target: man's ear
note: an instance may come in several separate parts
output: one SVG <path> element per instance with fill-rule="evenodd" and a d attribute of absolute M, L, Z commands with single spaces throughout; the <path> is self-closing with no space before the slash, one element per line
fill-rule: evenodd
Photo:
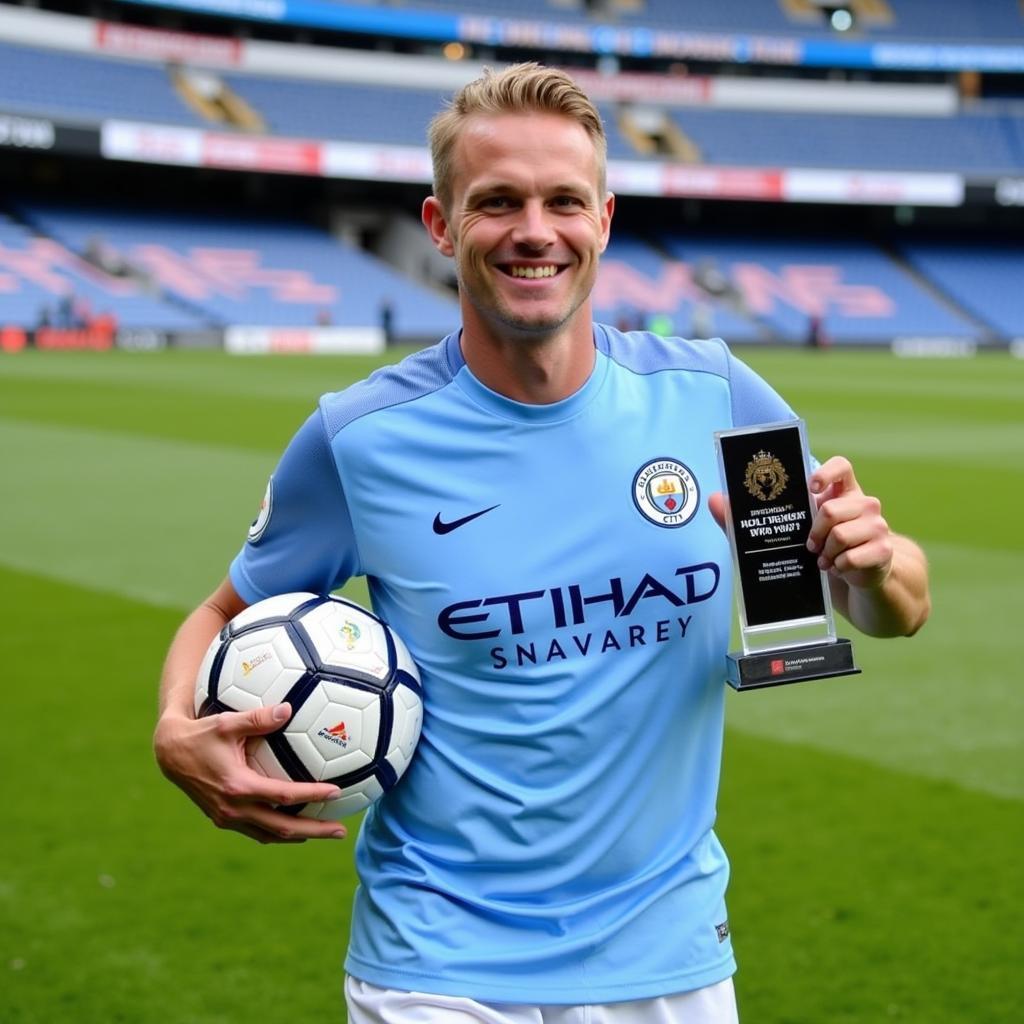
<path fill-rule="evenodd" d="M 615 195 L 607 191 L 600 215 L 601 235 L 601 252 L 605 252 L 610 236 L 610 229 L 615 207 Z"/>
<path fill-rule="evenodd" d="M 450 257 L 454 256 L 454 247 L 450 238 L 448 222 L 440 202 L 436 196 L 430 195 L 424 201 L 421 216 L 422 221 L 427 230 L 436 249 L 443 255 Z"/>

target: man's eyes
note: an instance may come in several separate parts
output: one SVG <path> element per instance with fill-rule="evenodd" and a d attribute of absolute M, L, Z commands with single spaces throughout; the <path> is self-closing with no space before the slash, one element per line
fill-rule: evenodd
<path fill-rule="evenodd" d="M 479 204 L 480 208 L 497 209 L 512 209 L 521 205 L 519 201 L 510 196 L 491 196 L 482 198 Z M 584 205 L 583 200 L 577 196 L 567 194 L 553 197 L 548 203 L 551 207 L 566 209 L 578 208 Z"/>

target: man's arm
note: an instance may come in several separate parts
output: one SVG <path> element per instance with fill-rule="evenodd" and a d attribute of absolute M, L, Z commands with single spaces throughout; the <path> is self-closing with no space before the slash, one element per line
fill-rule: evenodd
<path fill-rule="evenodd" d="M 881 637 L 912 635 L 924 624 L 931 610 L 926 557 L 918 545 L 908 538 L 891 532 L 882 514 L 879 500 L 863 493 L 848 459 L 834 456 L 818 468 L 809 479 L 810 490 L 818 499 L 818 510 L 810 532 L 808 548 L 818 555 L 819 567 L 828 572 L 832 599 L 837 610 L 865 634 Z"/>
<path fill-rule="evenodd" d="M 269 779 L 246 764 L 246 744 L 249 739 L 277 730 L 291 713 L 287 703 L 245 712 L 228 712 L 200 719 L 194 718 L 194 680 L 209 644 L 225 624 L 247 606 L 227 578 L 212 595 L 188 616 L 175 636 L 166 659 L 160 687 L 160 713 L 154 737 L 155 756 L 163 773 L 189 796 L 218 827 L 235 830 L 261 842 L 300 842 L 308 838 L 344 838 L 347 830 L 337 823 L 287 815 L 274 809 L 274 805 L 324 801 L 338 796 L 338 787 L 328 783 L 294 783 Z"/>
<path fill-rule="evenodd" d="M 879 499 L 864 494 L 856 480 L 851 464 L 843 457 L 832 457 L 809 477 L 809 485 L 819 504 L 808 542 L 808 548 L 818 554 L 819 567 L 828 572 L 831 594 L 836 609 L 863 632 L 878 637 L 912 635 L 924 624 L 931 610 L 926 557 L 920 547 L 908 538 L 891 532 L 882 514 Z M 710 495 L 709 508 L 721 527 L 725 530 L 725 496 L 720 492 Z"/>

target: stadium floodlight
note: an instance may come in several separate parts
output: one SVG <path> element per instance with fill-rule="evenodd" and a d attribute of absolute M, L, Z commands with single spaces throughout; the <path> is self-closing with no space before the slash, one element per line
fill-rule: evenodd
<path fill-rule="evenodd" d="M 846 32 L 853 28 L 854 24 L 854 17 L 852 11 L 847 8 L 843 7 L 832 10 L 829 22 L 832 28 L 839 32 Z"/>
<path fill-rule="evenodd" d="M 841 33 L 852 30 L 856 23 L 856 3 L 839 3 L 834 0 L 810 0 L 812 6 L 817 8 L 831 29 Z"/>

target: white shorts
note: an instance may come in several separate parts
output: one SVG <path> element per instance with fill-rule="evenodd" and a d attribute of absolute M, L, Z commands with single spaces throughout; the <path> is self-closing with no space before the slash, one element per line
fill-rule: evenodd
<path fill-rule="evenodd" d="M 480 1003 L 469 998 L 385 989 L 351 977 L 346 979 L 346 994 L 350 1024 L 739 1024 L 732 978 L 698 990 L 658 998 L 590 1005 L 540 1005 L 501 1003 Z"/>

